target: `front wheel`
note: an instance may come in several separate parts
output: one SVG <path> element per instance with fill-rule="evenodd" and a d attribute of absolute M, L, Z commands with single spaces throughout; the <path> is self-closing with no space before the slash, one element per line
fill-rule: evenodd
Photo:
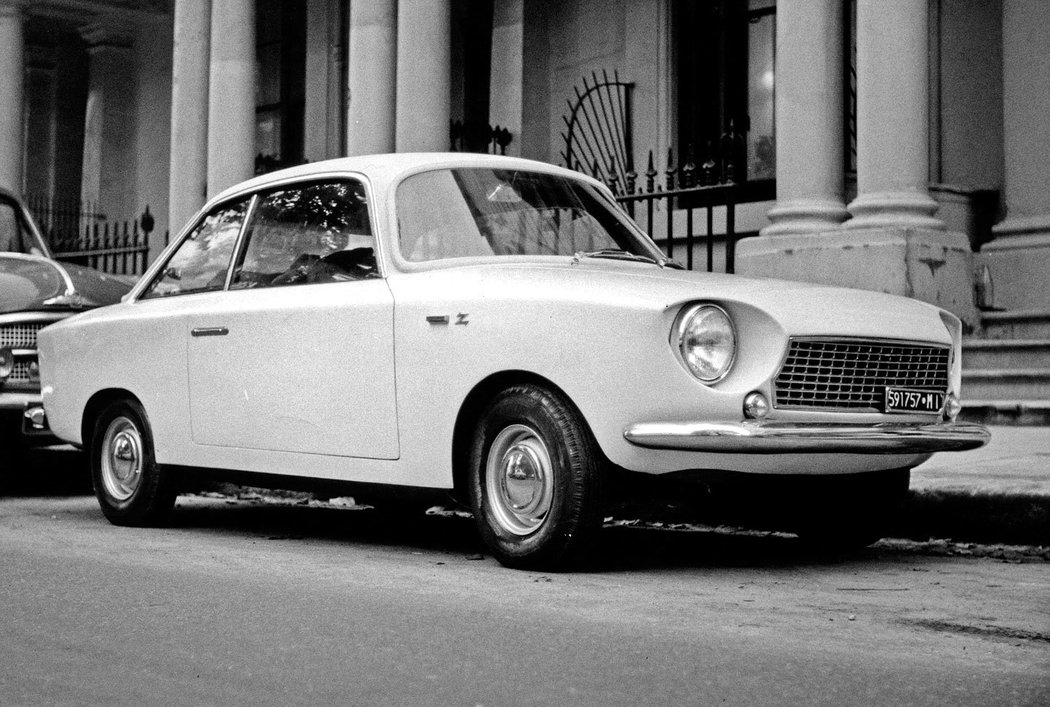
<path fill-rule="evenodd" d="M 96 420 L 90 444 L 91 468 L 93 487 L 103 513 L 109 521 L 117 525 L 138 526 L 156 525 L 163 521 L 174 505 L 176 494 L 172 479 L 155 462 L 151 432 L 141 405 L 132 400 L 121 400 L 108 405 Z"/>
<path fill-rule="evenodd" d="M 483 411 L 475 431 L 470 457 L 470 497 L 475 519 L 484 542 L 502 564 L 517 568 L 537 569 L 562 567 L 579 560 L 595 538 L 602 522 L 601 454 L 591 434 L 576 409 L 559 394 L 537 385 L 521 384 L 501 391 Z"/>

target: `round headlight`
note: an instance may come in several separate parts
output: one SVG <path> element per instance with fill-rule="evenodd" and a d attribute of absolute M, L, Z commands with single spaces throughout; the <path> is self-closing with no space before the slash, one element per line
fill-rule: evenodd
<path fill-rule="evenodd" d="M 14 363 L 13 353 L 11 349 L 7 347 L 0 348 L 0 382 L 4 381 L 10 376 L 13 371 Z"/>
<path fill-rule="evenodd" d="M 681 361 L 692 374 L 704 383 L 712 383 L 722 379 L 729 371 L 735 358 L 736 342 L 735 331 L 731 320 L 726 312 L 720 307 L 709 304 L 699 304 L 688 307 L 679 315 L 676 325 L 676 342 Z"/>

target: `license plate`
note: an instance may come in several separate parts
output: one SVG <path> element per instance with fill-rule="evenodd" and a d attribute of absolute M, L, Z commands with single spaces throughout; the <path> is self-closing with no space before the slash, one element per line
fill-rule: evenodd
<path fill-rule="evenodd" d="M 885 387 L 884 412 L 912 412 L 935 413 L 942 409 L 944 402 L 944 393 L 935 391 Z"/>

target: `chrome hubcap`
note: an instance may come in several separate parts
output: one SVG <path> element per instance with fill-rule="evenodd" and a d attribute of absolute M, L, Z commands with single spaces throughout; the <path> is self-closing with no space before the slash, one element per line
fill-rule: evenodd
<path fill-rule="evenodd" d="M 503 529 L 518 536 L 530 535 L 540 527 L 550 509 L 553 495 L 553 471 L 549 453 L 542 439 L 536 431 L 525 425 L 516 424 L 507 427 L 496 436 L 490 449 L 486 465 L 486 488 L 489 505 L 496 520 Z"/>
<path fill-rule="evenodd" d="M 101 478 L 107 494 L 117 501 L 125 501 L 133 495 L 141 483 L 143 459 L 142 451 L 143 447 L 141 435 L 135 424 L 126 417 L 118 417 L 112 421 L 107 429 L 102 443 Z"/>

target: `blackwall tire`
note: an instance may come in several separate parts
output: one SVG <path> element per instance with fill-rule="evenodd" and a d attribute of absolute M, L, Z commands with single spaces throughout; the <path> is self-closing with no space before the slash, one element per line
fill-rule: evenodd
<path fill-rule="evenodd" d="M 92 484 L 103 514 L 112 524 L 128 526 L 147 526 L 163 524 L 170 512 L 177 496 L 173 481 L 155 462 L 152 436 L 144 410 L 135 400 L 120 400 L 107 406 L 94 422 L 90 446 Z"/>
<path fill-rule="evenodd" d="M 470 498 L 475 520 L 483 541 L 499 562 L 509 567 L 524 569 L 563 569 L 580 564 L 593 544 L 601 527 L 603 507 L 602 456 L 587 426 L 573 406 L 560 395 L 539 385 L 521 384 L 502 390 L 483 410 L 476 427 L 470 454 Z"/>

